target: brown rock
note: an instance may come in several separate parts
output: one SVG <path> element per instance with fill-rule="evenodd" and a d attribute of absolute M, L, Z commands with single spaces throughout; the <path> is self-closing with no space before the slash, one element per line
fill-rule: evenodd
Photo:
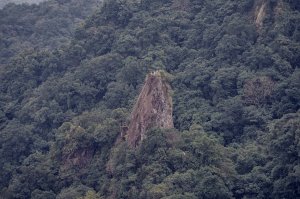
<path fill-rule="evenodd" d="M 163 76 L 163 71 L 156 71 L 147 75 L 144 86 L 141 91 L 137 101 L 132 111 L 130 125 L 129 123 L 127 134 L 127 141 L 130 147 L 136 147 L 142 140 L 146 138 L 146 133 L 148 129 L 155 127 L 169 129 L 174 127 L 172 115 L 172 99 L 170 95 L 171 89 L 165 78 Z"/>

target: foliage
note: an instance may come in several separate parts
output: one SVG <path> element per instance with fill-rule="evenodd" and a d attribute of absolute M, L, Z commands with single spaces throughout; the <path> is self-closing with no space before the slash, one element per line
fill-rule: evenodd
<path fill-rule="evenodd" d="M 132 1 L 105 0 L 100 4 L 95 0 L 51 0 L 35 5 L 23 5 L 7 4 L 0 12 L 0 169 L 0 196 L 6 198 L 72 198 L 76 199 L 99 198 L 168 198 L 299 198 L 299 166 L 300 48 L 300 14 L 299 4 L 297 0 L 263 1 L 266 7 L 261 27 L 257 27 L 254 22 L 256 8 L 262 2 L 257 0 L 230 1 L 220 0 L 202 1 L 194 0 Z M 147 73 L 161 69 L 163 75 L 172 86 L 174 130 L 151 129 L 139 147 L 131 149 L 119 134 L 130 119 L 130 114 Z"/>

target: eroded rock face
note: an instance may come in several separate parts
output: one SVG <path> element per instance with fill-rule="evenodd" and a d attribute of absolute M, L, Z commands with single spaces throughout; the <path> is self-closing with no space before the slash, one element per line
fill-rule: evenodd
<path fill-rule="evenodd" d="M 77 150 L 74 152 L 73 152 L 70 154 L 65 155 L 62 157 L 64 161 L 63 160 L 63 165 L 64 169 L 66 169 L 71 168 L 75 166 L 81 168 L 85 167 L 91 160 L 93 158 L 94 150 L 90 147 L 91 148 L 86 148 Z"/>
<path fill-rule="evenodd" d="M 263 25 L 263 21 L 265 17 L 266 13 L 267 5 L 267 1 L 265 0 L 256 0 L 255 3 L 255 23 L 256 27 L 260 29 Z"/>
<path fill-rule="evenodd" d="M 172 115 L 172 99 L 170 95 L 170 85 L 163 79 L 161 71 L 156 71 L 147 75 L 145 82 L 131 115 L 131 119 L 130 123 L 128 127 L 127 136 L 126 140 L 131 147 L 136 147 L 147 136 L 146 133 L 148 129 L 155 127 L 166 129 L 169 129 L 174 127 Z"/>
<path fill-rule="evenodd" d="M 94 153 L 94 143 L 92 137 L 90 137 L 82 127 L 68 123 L 63 131 L 64 131 L 64 137 L 60 138 L 62 139 L 57 142 L 61 142 L 62 146 L 60 146 L 61 156 L 60 160 L 61 162 L 61 169 L 60 167 L 61 172 L 63 172 L 72 168 L 84 168 L 92 160 Z"/>

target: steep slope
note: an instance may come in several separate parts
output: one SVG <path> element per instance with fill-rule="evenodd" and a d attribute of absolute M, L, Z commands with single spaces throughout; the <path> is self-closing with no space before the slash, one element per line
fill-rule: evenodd
<path fill-rule="evenodd" d="M 211 198 L 299 198 L 299 185 L 297 145 L 300 101 L 300 56 L 300 14 L 297 0 L 283 0 L 281 5 L 270 7 L 272 1 L 262 10 L 266 10 L 262 27 L 258 30 L 254 22 L 255 1 L 236 1 L 214 0 L 210 1 L 186 0 L 120 1 L 106 0 L 101 8 L 84 22 L 75 33 L 72 27 L 78 15 L 77 8 L 83 11 L 83 5 L 91 6 L 87 0 L 55 0 L 37 5 L 11 5 L 0 11 L 0 25 L 5 37 L 1 36 L 0 53 L 3 67 L 0 67 L 0 169 L 0 194 L 2 198 L 63 199 L 67 198 L 74 199 L 82 198 L 92 189 L 102 198 L 139 198 L 143 199 L 162 198 Z M 165 70 L 174 77 L 170 83 L 174 92 L 172 96 L 173 106 L 168 101 L 170 94 L 168 84 L 154 74 L 148 75 L 146 82 L 154 81 L 144 86 L 140 98 L 136 100 L 150 66 Z M 120 132 L 120 124 L 127 120 L 134 101 L 138 101 L 132 112 L 132 121 L 128 127 L 127 141 L 114 144 Z M 38 47 L 61 46 L 61 36 L 66 37 L 68 45 L 53 52 L 38 53 Z M 24 49 L 20 44 L 27 44 L 28 39 L 37 43 L 31 51 L 7 60 Z M 78 3 L 70 19 L 65 21 L 69 6 L 66 2 Z M 171 127 L 172 108 L 175 130 L 161 130 L 166 126 Z M 64 26 L 70 33 L 58 35 Z M 55 37 L 48 34 L 50 25 Z M 280 14 L 276 15 L 271 11 L 276 8 Z M 50 20 L 41 21 L 41 15 Z M 28 21 L 21 13 L 25 11 Z M 37 27 L 31 27 L 35 20 Z"/>
<path fill-rule="evenodd" d="M 146 78 L 145 83 L 142 89 L 132 113 L 131 120 L 127 133 L 127 140 L 130 146 L 134 147 L 138 145 L 146 136 L 146 132 L 152 127 L 157 127 L 167 129 L 174 127 L 172 115 L 172 99 L 170 95 L 170 85 L 163 79 L 161 71 L 156 71 L 149 74 Z"/>
<path fill-rule="evenodd" d="M 267 1 L 263 0 L 258 0 L 257 2 L 256 0 L 255 11 L 255 24 L 257 28 L 261 28 L 262 27 L 264 18 L 265 18 L 267 6 Z"/>

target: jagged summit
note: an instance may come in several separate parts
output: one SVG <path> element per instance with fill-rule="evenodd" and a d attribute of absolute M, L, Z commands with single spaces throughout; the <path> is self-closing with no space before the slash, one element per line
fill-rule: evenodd
<path fill-rule="evenodd" d="M 164 77 L 164 71 L 154 71 L 147 75 L 144 85 L 141 91 L 137 101 L 134 107 L 131 115 L 131 119 L 126 135 L 126 139 L 128 143 L 131 147 L 135 147 L 146 137 L 146 133 L 148 129 L 155 127 L 169 129 L 174 127 L 172 115 L 172 99 L 170 95 L 170 86 Z"/>

